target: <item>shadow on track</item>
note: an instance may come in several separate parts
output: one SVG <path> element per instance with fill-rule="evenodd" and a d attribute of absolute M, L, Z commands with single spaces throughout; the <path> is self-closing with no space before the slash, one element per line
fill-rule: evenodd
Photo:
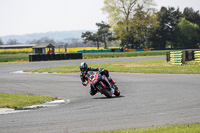
<path fill-rule="evenodd" d="M 112 98 L 102 97 L 98 97 L 92 99 L 109 99 L 118 98 L 122 98 L 126 96 L 121 95 L 123 96 L 117 96 L 119 97 L 113 96 Z"/>

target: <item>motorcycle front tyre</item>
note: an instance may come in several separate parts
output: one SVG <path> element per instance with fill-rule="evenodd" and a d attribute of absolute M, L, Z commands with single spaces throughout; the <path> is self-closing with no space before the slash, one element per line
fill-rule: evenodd
<path fill-rule="evenodd" d="M 112 98 L 112 94 L 109 92 L 111 91 L 109 91 L 103 87 L 99 84 L 97 85 L 101 92 L 103 94 L 108 98 Z"/>
<path fill-rule="evenodd" d="M 116 97 L 120 96 L 120 92 L 117 86 L 115 84 L 115 90 L 114 94 Z"/>

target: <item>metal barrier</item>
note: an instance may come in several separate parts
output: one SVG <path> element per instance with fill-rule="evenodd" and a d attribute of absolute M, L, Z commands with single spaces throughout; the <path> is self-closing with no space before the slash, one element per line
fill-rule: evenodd
<path fill-rule="evenodd" d="M 182 61 L 182 51 L 176 51 L 174 52 L 170 52 L 170 60 L 171 64 L 178 65 L 182 65 L 183 64 Z"/>
<path fill-rule="evenodd" d="M 195 56 L 195 62 L 196 62 L 200 63 L 200 51 L 195 51 L 194 54 L 195 52 L 194 58 Z"/>

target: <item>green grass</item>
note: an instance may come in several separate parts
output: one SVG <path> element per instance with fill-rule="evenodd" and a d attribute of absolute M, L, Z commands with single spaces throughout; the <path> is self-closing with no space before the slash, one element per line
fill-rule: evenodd
<path fill-rule="evenodd" d="M 166 55 L 166 51 L 164 50 L 162 51 L 149 51 L 133 52 L 118 52 L 114 53 L 116 52 L 108 53 L 83 53 L 83 58 L 85 59 L 102 58 L 113 58 L 124 57 L 128 57 L 145 56 L 159 56 L 164 55 L 162 56 Z M 5 54 L 1 53 L 0 56 L 0 60 L 1 64 L 3 62 L 13 62 L 15 61 L 20 62 L 24 61 L 28 62 L 29 58 L 29 54 L 31 53 L 19 53 Z"/>
<path fill-rule="evenodd" d="M 29 54 L 25 53 L 17 53 L 15 54 L 0 54 L 0 62 L 11 62 L 16 61 L 21 62 L 24 61 L 22 62 L 27 61 L 28 61 L 29 57 Z"/>
<path fill-rule="evenodd" d="M 129 52 L 116 52 L 112 53 L 114 52 L 108 53 L 83 53 L 83 58 L 87 59 L 90 58 L 88 59 L 93 58 L 110 58 L 125 57 L 130 57 L 145 56 L 159 56 L 164 55 L 162 56 L 166 55 L 166 51 L 165 50 L 161 50 L 159 51 L 145 51 Z"/>
<path fill-rule="evenodd" d="M 172 65 L 164 60 L 157 60 L 153 61 L 152 60 L 148 61 L 134 61 L 124 62 L 108 63 L 90 64 L 89 63 L 89 67 L 101 67 L 108 70 L 110 72 L 114 72 L 133 73 L 145 73 L 170 74 L 200 74 L 200 65 L 198 64 L 189 64 L 181 66 L 178 66 Z M 40 73 L 45 72 L 54 73 L 52 72 L 59 73 L 65 73 L 80 72 L 79 67 L 79 65 L 73 65 L 75 66 L 70 66 L 52 67 L 44 68 L 27 70 L 24 72 L 38 72 Z"/>
<path fill-rule="evenodd" d="M 168 126 L 156 127 L 148 128 L 144 129 L 146 128 L 134 129 L 129 129 L 119 130 L 111 131 L 95 132 L 96 133 L 200 133 L 200 124 L 186 124 L 188 125 L 184 125 Z"/>
<path fill-rule="evenodd" d="M 55 100 L 56 98 L 45 96 L 30 95 L 26 95 L 12 94 L 8 94 L 0 93 L 0 108 L 20 108 L 39 104 L 44 103 L 46 102 Z"/>
<path fill-rule="evenodd" d="M 164 56 L 166 55 L 166 51 L 170 51 L 168 50 L 156 50 L 152 51 L 143 51 L 127 52 L 113 52 L 105 53 L 107 52 L 103 53 L 83 53 L 83 59 L 87 59 L 102 58 L 113 58 L 126 57 L 130 57 L 147 56 Z M 30 53 L 9 53 L 11 54 L 7 53 L 0 53 L 0 62 L 4 62 L 19 61 L 17 62 L 26 61 L 26 63 L 29 59 L 29 54 L 32 54 Z M 169 50 L 172 51 L 178 51 L 176 50 Z M 189 49 L 192 50 L 196 50 L 194 49 Z M 179 51 L 181 51 L 180 49 Z"/>

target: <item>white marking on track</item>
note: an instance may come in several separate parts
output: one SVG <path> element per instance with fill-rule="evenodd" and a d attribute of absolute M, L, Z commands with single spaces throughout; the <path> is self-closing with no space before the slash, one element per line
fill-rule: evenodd
<path fill-rule="evenodd" d="M 34 109 L 45 108 L 55 106 L 57 106 L 64 103 L 68 103 L 71 101 L 68 99 L 64 100 L 57 100 L 41 104 L 37 105 L 30 106 L 19 109 L 15 110 L 17 109 L 2 108 L 0 108 L 0 115 L 7 114 L 15 113 L 29 111 Z"/>
<path fill-rule="evenodd" d="M 42 72 L 43 73 L 35 72 L 25 72 L 22 70 L 18 71 L 11 72 L 9 73 L 18 74 L 61 74 L 59 73 L 54 73 Z"/>

